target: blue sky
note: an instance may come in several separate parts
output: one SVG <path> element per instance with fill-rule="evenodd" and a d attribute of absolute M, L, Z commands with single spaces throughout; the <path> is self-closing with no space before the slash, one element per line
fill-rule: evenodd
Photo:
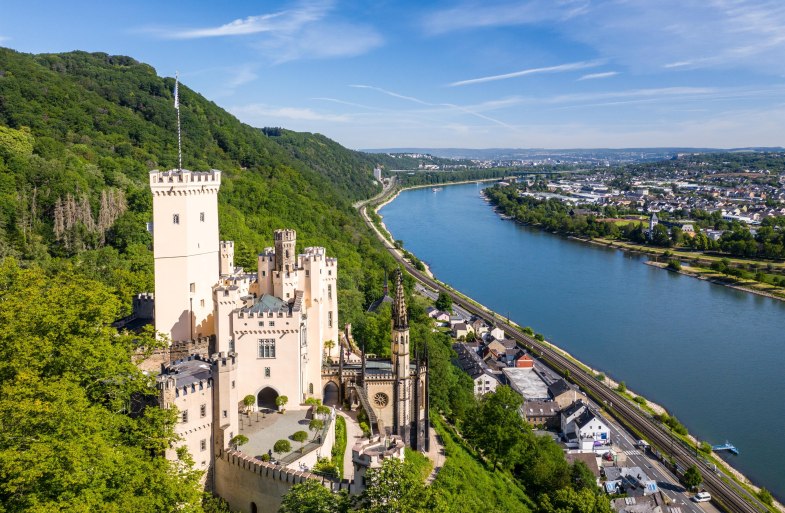
<path fill-rule="evenodd" d="M 420 147 L 511 147 L 532 148 L 693 146 L 726 147 L 785 145 L 785 1 L 776 0 L 559 0 L 405 2 L 306 0 L 291 2 L 201 2 L 137 0 L 132 2 L 37 1 L 4 3 L 0 20 L 0 45 L 31 53 L 83 50 L 129 55 L 154 66 L 160 75 L 173 76 L 178 69 L 182 82 L 250 124 L 322 133 L 351 148 Z"/>

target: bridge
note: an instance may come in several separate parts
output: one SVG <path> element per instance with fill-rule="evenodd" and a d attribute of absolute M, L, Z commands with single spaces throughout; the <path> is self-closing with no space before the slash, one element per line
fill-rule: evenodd
<path fill-rule="evenodd" d="M 356 205 L 365 222 L 401 266 L 420 283 L 436 291 L 445 293 L 453 300 L 453 304 L 489 322 L 492 318 L 500 328 L 521 347 L 529 350 L 531 354 L 538 357 L 547 365 L 576 384 L 623 425 L 645 437 L 663 454 L 669 454 L 678 469 L 686 469 L 694 465 L 701 470 L 705 488 L 711 492 L 715 504 L 727 512 L 750 513 L 770 513 L 769 508 L 725 474 L 719 474 L 711 464 L 696 456 L 695 449 L 673 435 L 661 424 L 621 397 L 586 371 L 575 361 L 569 358 L 549 344 L 541 342 L 525 334 L 518 327 L 503 321 L 504 317 L 481 305 L 466 298 L 414 268 L 374 225 L 366 210 L 376 197 Z"/>

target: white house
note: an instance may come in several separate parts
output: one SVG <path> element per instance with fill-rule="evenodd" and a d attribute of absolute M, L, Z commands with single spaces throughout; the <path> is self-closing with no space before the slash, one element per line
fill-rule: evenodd
<path fill-rule="evenodd" d="M 579 400 L 561 412 L 561 429 L 567 441 L 568 447 L 588 451 L 592 451 L 595 447 L 607 445 L 610 441 L 610 432 L 608 424 L 599 413 L 591 409 L 586 404 Z"/>

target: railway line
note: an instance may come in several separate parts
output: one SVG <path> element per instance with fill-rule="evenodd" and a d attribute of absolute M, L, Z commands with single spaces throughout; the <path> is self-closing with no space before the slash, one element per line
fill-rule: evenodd
<path fill-rule="evenodd" d="M 492 311 L 471 302 L 415 268 L 404 259 L 372 223 L 365 210 L 370 201 L 358 206 L 365 222 L 376 234 L 397 261 L 420 283 L 434 290 L 448 294 L 456 305 L 471 313 L 488 321 L 492 320 L 520 345 L 541 358 L 555 370 L 566 376 L 588 394 L 592 396 L 605 408 L 608 413 L 646 439 L 663 454 L 669 454 L 679 468 L 686 469 L 695 464 L 699 468 L 703 477 L 703 485 L 712 495 L 715 504 L 729 512 L 748 513 L 761 513 L 770 511 L 764 504 L 726 476 L 719 474 L 679 439 L 667 432 L 661 425 L 603 384 L 572 360 L 550 346 L 530 337 L 511 324 L 502 320 Z"/>

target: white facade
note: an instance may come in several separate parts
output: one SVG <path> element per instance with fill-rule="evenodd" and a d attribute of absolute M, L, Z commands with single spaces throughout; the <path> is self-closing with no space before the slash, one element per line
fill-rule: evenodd
<path fill-rule="evenodd" d="M 196 382 L 175 368 L 182 362 L 174 362 L 159 378 L 163 407 L 177 407 L 181 416 L 177 431 L 199 467 L 211 464 L 213 451 L 226 448 L 230 439 L 238 433 L 238 417 L 244 396 L 251 395 L 256 398 L 255 407 L 274 408 L 276 396 L 288 396 L 287 408 L 305 408 L 304 401 L 311 397 L 321 398 L 321 364 L 325 340 L 338 341 L 337 260 L 326 256 L 325 248 L 306 247 L 301 255 L 296 253 L 296 233 L 292 230 L 277 230 L 274 234 L 276 248 L 267 248 L 258 258 L 258 273 L 247 273 L 234 265 L 234 244 L 230 241 L 219 241 L 217 195 L 220 185 L 220 171 L 198 173 L 185 170 L 150 172 L 150 186 L 153 194 L 155 277 L 155 325 L 158 332 L 176 341 L 188 341 L 200 336 L 215 335 L 214 353 Z M 200 365 L 189 360 L 186 366 Z"/>
<path fill-rule="evenodd" d="M 212 288 L 218 279 L 219 265 L 219 249 L 217 195 L 220 184 L 221 172 L 216 170 L 198 173 L 186 170 L 150 171 L 150 185 L 153 196 L 153 216 L 155 283 L 155 309 L 156 331 L 169 337 L 173 341 L 190 340 L 201 335 L 205 336 L 214 334 L 213 319 Z"/>

